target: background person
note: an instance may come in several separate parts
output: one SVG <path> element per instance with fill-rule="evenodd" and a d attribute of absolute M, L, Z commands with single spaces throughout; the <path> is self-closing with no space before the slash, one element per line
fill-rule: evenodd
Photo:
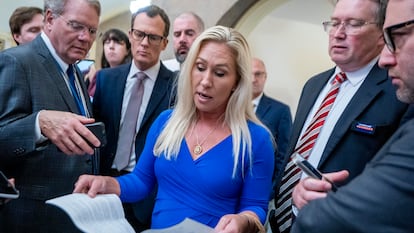
<path fill-rule="evenodd" d="M 176 17 L 173 23 L 173 47 L 174 51 L 175 59 L 165 61 L 164 63 L 170 70 L 174 71 L 178 71 L 182 65 L 186 58 L 190 48 L 192 44 L 199 34 L 204 31 L 204 23 L 202 19 L 198 15 L 193 12 L 183 12 Z"/>
<path fill-rule="evenodd" d="M 362 173 L 351 182 L 334 192 L 325 193 L 331 186 L 326 182 L 309 178 L 302 181 L 296 186 L 293 193 L 294 203 L 300 210 L 291 233 L 306 232 L 315 232 L 322 233 L 339 232 L 411 232 L 414 228 L 413 216 L 414 202 L 412 196 L 414 185 L 410 177 L 414 176 L 414 146 L 412 142 L 414 135 L 414 119 L 401 126 L 367 165 Z M 412 32 L 414 9 L 414 2 L 409 0 L 390 0 L 387 8 L 384 26 L 384 35 L 387 46 L 382 50 L 379 65 L 388 69 L 390 78 L 395 87 L 398 99 L 406 103 L 414 103 L 414 63 L 412 57 L 414 50 L 414 36 Z M 347 172 L 342 171 L 325 175 L 336 183 L 346 178 Z"/>
<path fill-rule="evenodd" d="M 128 37 L 125 33 L 118 29 L 113 28 L 108 30 L 102 35 L 102 39 L 103 51 L 101 58 L 101 68 L 112 68 L 122 64 L 130 63 L 132 58 L 131 51 L 131 44 Z M 87 75 L 85 75 L 85 79 L 87 82 L 89 96 L 93 97 L 96 89 L 96 70 L 94 66 L 91 66 L 89 71 Z"/>
<path fill-rule="evenodd" d="M 275 177 L 280 177 L 283 173 L 287 147 L 290 137 L 292 125 L 292 119 L 290 109 L 287 105 L 268 96 L 263 92 L 267 77 L 266 67 L 262 59 L 256 58 L 252 58 L 253 92 L 253 104 L 254 110 L 259 119 L 266 125 L 271 132 L 276 143 L 275 163 L 274 178 L 274 187 L 276 184 L 276 180 L 281 179 Z M 274 198 L 274 193 L 272 193 L 270 198 Z"/>
<path fill-rule="evenodd" d="M 100 2 L 91 0 L 46 0 L 45 5 L 45 24 L 44 31 L 31 42 L 24 46 L 19 46 L 0 52 L 0 61 L 0 136 L 0 169 L 10 177 L 15 178 L 15 184 L 20 193 L 19 198 L 5 204 L 0 211 L 0 232 L 14 233 L 27 232 L 39 233 L 58 232 L 79 232 L 63 211 L 45 204 L 46 200 L 72 192 L 74 183 L 80 174 L 92 174 L 93 166 L 91 154 L 95 152 L 88 142 L 97 148 L 101 143 L 83 124 L 93 123 L 94 119 L 90 117 L 91 107 L 81 73 L 72 69 L 76 61 L 85 57 L 95 39 L 100 15 Z"/>
<path fill-rule="evenodd" d="M 86 175 L 79 178 L 74 192 L 84 192 L 94 197 L 97 193 L 116 193 L 125 202 L 135 201 L 146 196 L 157 182 L 159 187 L 152 219 L 152 228 L 164 228 L 178 223 L 188 217 L 213 227 L 222 232 L 258 232 L 265 219 L 273 169 L 274 151 L 270 133 L 259 121 L 252 110 L 251 103 L 251 61 L 249 47 L 243 36 L 235 30 L 221 26 L 217 26 L 204 31 L 193 44 L 179 77 L 177 103 L 174 109 L 163 112 L 152 126 L 138 164 L 132 173 L 116 178 L 90 176 Z"/>
<path fill-rule="evenodd" d="M 131 16 L 131 28 L 129 32 L 129 38 L 133 58 L 132 62 L 114 68 L 98 70 L 96 90 L 93 102 L 93 109 L 96 119 L 105 123 L 108 145 L 102 148 L 100 170 L 102 175 L 117 176 L 131 172 L 140 158 L 150 127 L 161 112 L 169 108 L 172 93 L 173 73 L 160 62 L 160 54 L 167 47 L 170 22 L 164 10 L 155 5 L 151 5 L 140 9 Z M 124 204 L 127 219 L 138 233 L 150 227 L 151 215 L 154 203 L 155 191 L 146 199 L 134 204 Z M 138 74 L 146 75 L 137 87 L 138 81 Z M 135 96 L 142 87 L 141 96 Z"/>
<path fill-rule="evenodd" d="M 23 44 L 27 43 L 31 41 L 42 31 L 43 25 L 43 12 L 41 8 L 35 7 L 19 7 L 13 12 L 9 19 L 9 24 L 12 36 L 17 45 Z"/>
<path fill-rule="evenodd" d="M 314 166 L 323 172 L 347 170 L 350 176 L 338 185 L 346 184 L 361 173 L 365 166 L 399 126 L 401 119 L 408 106 L 397 100 L 393 86 L 388 78 L 387 71 L 378 67 L 378 57 L 384 45 L 382 30 L 385 14 L 386 1 L 378 0 L 339 0 L 336 4 L 330 20 L 323 23 L 325 31 L 329 34 L 329 54 L 336 67 L 312 77 L 304 86 L 298 106 L 293 125 L 292 135 L 288 150 L 290 156 L 295 150 L 304 156 Z M 295 184 L 304 177 L 297 166 L 289 159 L 285 168 L 285 172 L 278 191 L 277 204 L 275 215 L 271 214 L 273 232 L 289 230 L 292 218 L 291 193 Z M 385 108 L 388 114 L 383 114 Z"/>

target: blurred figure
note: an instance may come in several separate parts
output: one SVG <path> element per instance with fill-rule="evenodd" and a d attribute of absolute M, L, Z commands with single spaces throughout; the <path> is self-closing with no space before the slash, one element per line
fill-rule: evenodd
<path fill-rule="evenodd" d="M 204 31 L 204 23 L 202 19 L 196 14 L 192 12 L 184 12 L 177 16 L 173 24 L 173 47 L 176 60 L 168 60 L 163 63 L 171 70 L 175 71 L 179 70 L 186 58 L 190 48 L 192 44 L 199 34 Z"/>
<path fill-rule="evenodd" d="M 295 188 L 293 195 L 295 205 L 300 209 L 291 233 L 307 233 L 311 232 L 324 233 L 339 233 L 358 232 L 362 233 L 381 232 L 393 233 L 398 232 L 413 232 L 414 226 L 413 217 L 414 201 L 413 197 L 414 189 L 414 184 L 411 179 L 414 175 L 414 121 L 412 119 L 399 128 L 369 163 L 361 174 L 348 184 L 342 187 L 336 192 L 324 193 L 331 186 L 325 181 L 308 178 L 303 180 Z M 414 61 L 412 57 L 414 50 L 413 20 L 414 10 L 414 0 L 389 0 L 387 8 L 383 32 L 386 45 L 383 49 L 379 61 L 379 66 L 387 68 L 392 83 L 396 88 L 396 93 L 399 100 L 408 103 L 414 104 Z M 324 175 L 335 182 L 339 182 L 346 177 L 346 172 L 335 172 Z M 382 114 L 388 114 L 388 109 L 384 109 Z"/>
<path fill-rule="evenodd" d="M 45 30 L 28 44 L 8 49 L 0 52 L 0 121 L 0 170 L 15 180 L 15 186 L 21 192 L 19 198 L 5 204 L 0 211 L 0 232 L 14 233 L 29 232 L 34 233 L 79 232 L 65 213 L 56 207 L 44 204 L 46 200 L 72 192 L 74 183 L 80 174 L 91 174 L 96 167 L 91 156 L 94 152 L 94 147 L 100 147 L 100 142 L 84 124 L 95 122 L 91 115 L 91 107 L 82 74 L 75 67 L 75 62 L 85 58 L 95 39 L 101 10 L 99 0 L 45 0 Z"/>
<path fill-rule="evenodd" d="M 253 58 L 252 63 L 253 87 L 253 107 L 258 117 L 268 128 L 271 132 L 277 145 L 275 156 L 275 167 L 273 179 L 273 187 L 277 186 L 276 181 L 279 181 L 284 169 L 283 167 L 287 148 L 290 137 L 292 125 L 292 119 L 289 106 L 268 96 L 263 92 L 267 77 L 266 67 L 262 59 L 257 58 Z M 272 200 L 275 194 L 272 191 L 271 198 Z"/>
<path fill-rule="evenodd" d="M 9 24 L 12 36 L 17 45 L 23 44 L 27 43 L 31 41 L 42 31 L 43 27 L 43 12 L 41 8 L 35 7 L 19 7 L 13 12 L 9 19 Z"/>
<path fill-rule="evenodd" d="M 150 129 L 140 160 L 132 173 L 116 178 L 100 176 L 81 176 L 76 184 L 74 192 L 84 192 L 93 197 L 99 193 L 113 193 L 118 194 L 123 202 L 130 202 L 145 198 L 157 183 L 158 191 L 152 218 L 152 228 L 166 228 L 181 222 L 187 217 L 215 228 L 216 232 L 264 232 L 263 225 L 266 216 L 273 169 L 274 151 L 271 134 L 255 115 L 251 106 L 252 93 L 251 86 L 251 60 L 249 47 L 243 35 L 233 29 L 221 26 L 215 26 L 203 32 L 194 43 L 188 55 L 186 63 L 179 77 L 177 97 L 177 104 L 173 110 L 167 110 L 160 114 Z"/>
<path fill-rule="evenodd" d="M 104 33 L 102 37 L 103 51 L 101 58 L 101 68 L 112 68 L 122 64 L 130 63 L 132 58 L 131 51 L 131 44 L 128 37 L 125 33 L 118 29 L 113 28 L 108 30 Z M 94 66 L 91 66 L 89 71 L 87 75 L 85 75 L 85 79 L 87 82 L 89 96 L 93 97 L 96 89 L 96 70 Z"/>
<path fill-rule="evenodd" d="M 174 21 L 173 28 L 173 40 L 174 52 L 176 59 L 181 65 L 185 60 L 187 56 L 191 46 L 196 38 L 204 31 L 204 23 L 199 16 L 192 12 L 184 12 L 178 16 Z"/>

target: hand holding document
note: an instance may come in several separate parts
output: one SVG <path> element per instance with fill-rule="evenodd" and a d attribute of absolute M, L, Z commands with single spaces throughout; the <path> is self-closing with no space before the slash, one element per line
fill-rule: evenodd
<path fill-rule="evenodd" d="M 47 202 L 45 203 L 54 205 L 64 210 L 68 214 L 75 225 L 84 232 L 89 233 L 135 233 L 135 231 L 125 218 L 121 201 L 120 201 L 119 197 L 114 194 L 106 194 L 98 195 L 94 198 L 89 197 L 87 194 L 74 193 L 45 201 Z"/>
<path fill-rule="evenodd" d="M 55 205 L 65 211 L 69 216 L 77 228 L 86 233 L 135 233 L 135 231 L 125 218 L 121 201 L 117 195 L 113 194 L 104 194 L 98 195 L 94 198 L 89 197 L 87 194 L 75 193 L 51 199 L 46 201 L 47 204 Z M 181 222 L 173 226 L 164 229 L 148 230 L 141 232 L 144 233 L 214 233 L 214 229 L 208 226 L 193 220 L 186 218 Z"/>

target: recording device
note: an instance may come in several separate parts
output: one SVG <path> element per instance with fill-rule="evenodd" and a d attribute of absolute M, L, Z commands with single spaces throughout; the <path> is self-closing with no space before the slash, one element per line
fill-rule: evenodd
<path fill-rule="evenodd" d="M 79 69 L 83 74 L 88 72 L 91 66 L 92 65 L 96 62 L 95 61 L 90 59 L 82 59 L 84 60 L 80 60 L 75 64 L 77 65 Z"/>
<path fill-rule="evenodd" d="M 0 199 L 15 199 L 19 197 L 19 192 L 14 186 L 0 170 Z"/>
<path fill-rule="evenodd" d="M 105 126 L 103 122 L 97 122 L 93 123 L 84 125 L 98 138 L 101 143 L 101 147 L 105 146 L 107 142 L 106 134 L 105 130 Z M 93 147 L 95 146 L 90 145 Z"/>
<path fill-rule="evenodd" d="M 314 167 L 304 158 L 298 153 L 295 153 L 292 159 L 295 164 L 300 168 L 301 168 L 304 173 L 310 177 L 321 180 L 324 180 L 332 184 L 332 191 L 335 192 L 337 191 L 337 186 L 330 180 L 324 176 L 323 175 L 321 172 Z"/>

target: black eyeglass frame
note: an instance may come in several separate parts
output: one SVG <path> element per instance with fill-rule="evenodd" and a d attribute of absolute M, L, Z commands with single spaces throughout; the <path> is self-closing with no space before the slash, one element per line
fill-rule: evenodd
<path fill-rule="evenodd" d="M 147 36 L 149 44 L 154 45 L 160 45 L 162 40 L 166 38 L 166 37 L 158 35 L 153 34 L 149 34 L 144 32 L 140 30 L 131 28 L 131 36 L 134 40 L 139 41 L 143 41 Z M 143 37 L 141 38 L 134 33 L 137 32 L 143 35 Z"/>
<path fill-rule="evenodd" d="M 393 36 L 392 35 L 393 31 L 394 31 L 401 28 L 409 26 L 413 24 L 414 24 L 414 19 L 397 24 L 393 25 L 383 29 L 383 33 L 384 41 L 387 47 L 391 53 L 395 53 L 396 49 L 396 48 Z"/>

